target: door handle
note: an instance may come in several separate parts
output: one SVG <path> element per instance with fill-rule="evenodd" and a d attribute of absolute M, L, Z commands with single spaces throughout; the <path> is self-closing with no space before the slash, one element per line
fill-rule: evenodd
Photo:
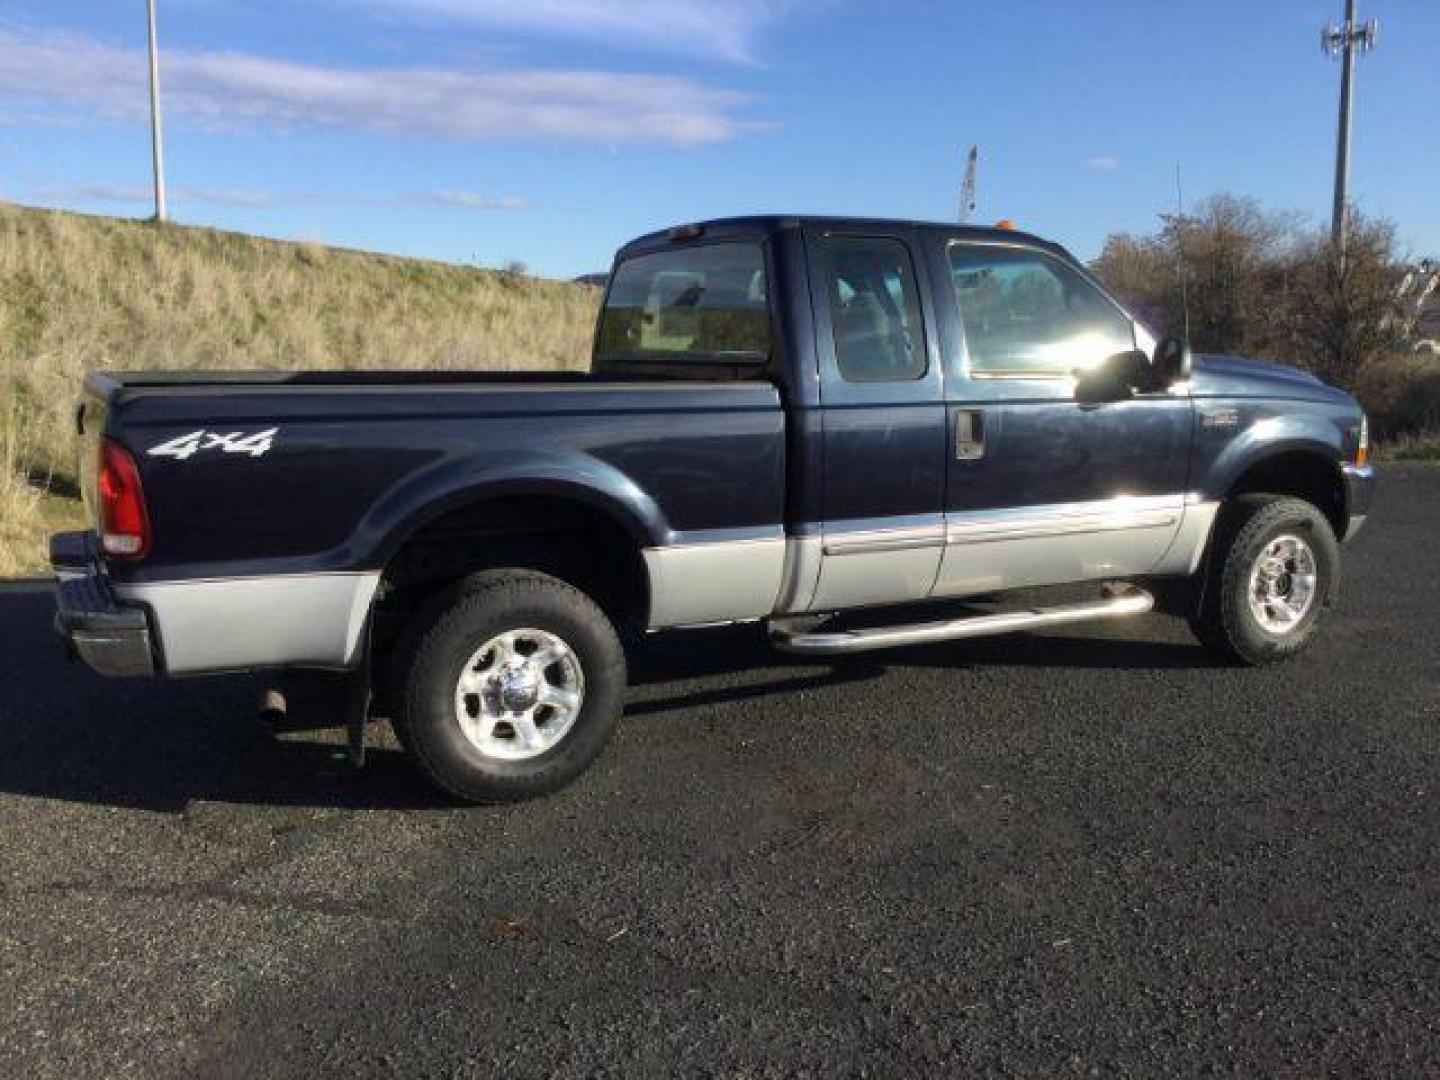
<path fill-rule="evenodd" d="M 963 409 L 956 412 L 956 459 L 965 461 L 978 460 L 984 457 L 985 447 L 985 435 L 984 412 L 978 409 Z"/>

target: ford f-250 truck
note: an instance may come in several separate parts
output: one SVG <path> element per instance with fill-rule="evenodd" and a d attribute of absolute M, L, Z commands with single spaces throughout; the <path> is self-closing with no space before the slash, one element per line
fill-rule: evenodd
<path fill-rule="evenodd" d="M 553 791 L 599 755 L 623 706 L 627 632 L 763 619 L 778 647 L 823 656 L 1141 613 L 1157 603 L 1188 617 L 1202 643 L 1229 659 L 1256 664 L 1288 658 L 1310 642 L 1340 577 L 1338 545 L 1360 527 L 1372 495 L 1366 420 L 1352 397 L 1300 371 L 1229 356 L 1194 357 L 1181 339 L 1158 342 L 1062 248 L 1018 231 L 879 221 L 757 216 L 685 226 L 636 239 L 618 253 L 599 318 L 590 373 L 540 375 L 431 373 L 92 374 L 78 415 L 97 530 L 53 540 L 61 633 L 94 670 L 116 676 L 316 667 L 351 673 L 353 739 L 379 701 L 417 765 L 439 786 L 467 800 L 513 799 Z M 890 609 L 966 598 L 919 623 Z M 1093 582 L 1093 596 L 1049 602 L 1044 589 Z"/>

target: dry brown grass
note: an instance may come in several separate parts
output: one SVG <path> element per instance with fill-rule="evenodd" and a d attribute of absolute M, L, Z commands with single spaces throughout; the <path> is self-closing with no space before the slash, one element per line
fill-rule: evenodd
<path fill-rule="evenodd" d="M 229 233 L 28 209 L 0 202 L 0 469 L 0 574 L 40 569 L 42 516 L 64 516 L 64 507 L 42 514 L 33 480 L 73 479 L 72 409 L 85 371 L 102 369 L 279 368 L 553 370 L 585 366 L 598 295 L 595 289 L 518 275 L 327 248 L 314 243 L 288 244 Z"/>
<path fill-rule="evenodd" d="M 7 471 L 0 475 L 0 578 L 35 572 L 39 567 L 45 555 L 45 539 L 37 524 L 42 517 L 40 512 L 41 494 L 13 472 Z"/>

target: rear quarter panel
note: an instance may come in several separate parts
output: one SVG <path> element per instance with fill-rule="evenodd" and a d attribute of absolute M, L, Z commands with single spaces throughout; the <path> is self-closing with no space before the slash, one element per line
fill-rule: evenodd
<path fill-rule="evenodd" d="M 153 581 L 266 574 L 379 570 L 410 531 L 448 508 L 489 495 L 556 494 L 589 502 L 614 515 L 642 546 L 679 544 L 780 529 L 784 498 L 784 421 L 776 389 L 764 383 L 676 384 L 557 385 L 553 386 L 149 388 L 118 392 L 111 400 L 106 430 L 136 454 L 155 532 L 152 554 L 142 563 L 114 568 L 119 580 Z M 246 435 L 277 428 L 270 450 L 259 457 L 210 448 L 182 460 L 151 451 L 191 431 Z"/>

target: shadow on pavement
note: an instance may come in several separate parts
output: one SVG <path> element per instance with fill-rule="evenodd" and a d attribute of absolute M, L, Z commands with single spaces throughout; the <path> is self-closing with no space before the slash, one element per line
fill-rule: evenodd
<path fill-rule="evenodd" d="M 372 750 L 365 770 L 357 774 L 343 759 L 343 742 L 293 741 L 258 717 L 255 706 L 262 683 L 256 676 L 238 675 L 179 680 L 106 680 L 67 658 L 52 631 L 54 600 L 47 589 L 0 587 L 0 792 L 94 804 L 179 812 L 196 800 L 271 805 L 396 808 L 446 805 L 393 749 Z"/>
<path fill-rule="evenodd" d="M 353 771 L 344 758 L 337 711 L 320 693 L 293 704 L 284 724 L 268 724 L 255 713 L 262 677 L 234 675 L 178 680 L 106 680 L 67 658 L 52 631 L 53 599 L 47 586 L 0 585 L 0 792 L 87 803 L 179 812 L 195 800 L 248 804 L 397 809 L 451 805 L 415 773 L 384 731 L 389 746 L 371 746 L 364 772 Z M 789 695 L 806 688 L 879 680 L 891 665 L 959 670 L 988 665 L 1048 668 L 1176 669 L 1209 666 L 1214 662 L 1197 646 L 1148 641 L 1020 635 L 906 649 L 841 659 L 810 659 L 775 653 L 761 628 L 746 626 L 658 635 L 636 651 L 630 669 L 636 688 L 682 683 L 673 695 L 632 701 L 625 716 L 642 722 L 690 708 Z M 774 677 L 728 684 L 730 676 L 768 672 Z M 294 735 L 324 731 L 326 741 L 299 741 Z"/>

